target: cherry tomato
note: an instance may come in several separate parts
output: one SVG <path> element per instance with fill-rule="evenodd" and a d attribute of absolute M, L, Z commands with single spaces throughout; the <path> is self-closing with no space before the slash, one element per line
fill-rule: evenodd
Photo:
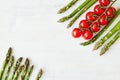
<path fill-rule="evenodd" d="M 98 6 L 97 4 L 94 8 L 95 15 L 96 14 L 100 16 L 105 10 L 105 8 L 104 8 L 98 4 Z"/>
<path fill-rule="evenodd" d="M 88 28 L 89 26 L 89 22 L 86 20 L 81 20 L 79 24 L 79 27 L 84 28 Z"/>
<path fill-rule="evenodd" d="M 93 12 L 91 11 L 87 13 L 86 16 L 86 20 L 93 22 L 94 21 L 97 19 L 97 15 Z"/>
<path fill-rule="evenodd" d="M 72 32 L 72 36 L 75 38 L 79 38 L 81 36 L 82 32 L 79 28 L 74 28 Z"/>
<path fill-rule="evenodd" d="M 93 33 L 89 30 L 84 30 L 82 34 L 82 35 L 85 40 L 88 40 L 92 38 L 93 37 Z"/>
<path fill-rule="evenodd" d="M 91 26 L 91 30 L 94 32 L 98 32 L 100 30 L 98 22 L 97 22 L 93 23 L 93 25 Z"/>
<path fill-rule="evenodd" d="M 104 14 L 103 14 L 98 21 L 100 25 L 107 25 L 108 23 L 108 19 L 106 15 Z"/>
<path fill-rule="evenodd" d="M 110 3 L 110 1 L 108 0 L 99 0 L 100 5 L 103 6 L 108 6 Z"/>
<path fill-rule="evenodd" d="M 116 10 L 114 7 L 109 7 L 106 12 L 107 17 L 113 18 L 115 16 Z"/>

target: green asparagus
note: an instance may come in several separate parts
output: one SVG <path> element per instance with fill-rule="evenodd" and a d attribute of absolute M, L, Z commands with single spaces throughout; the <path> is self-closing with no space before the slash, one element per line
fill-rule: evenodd
<path fill-rule="evenodd" d="M 0 80 L 2 80 L 3 74 L 7 65 L 8 65 L 11 55 L 12 51 L 12 47 L 11 49 L 10 47 L 6 55 L 6 58 L 3 63 L 2 69 L 0 71 Z"/>
<path fill-rule="evenodd" d="M 90 40 L 86 42 L 81 43 L 80 45 L 86 46 L 87 45 L 91 44 L 97 40 L 109 27 L 110 25 L 111 27 L 111 25 L 120 14 L 120 8 L 119 8 L 116 13 L 115 17 L 109 21 L 111 22 L 107 23 L 109 24 L 107 25 L 98 33 Z"/>
<path fill-rule="evenodd" d="M 14 68 L 13 66 L 13 70 L 12 77 L 9 79 L 12 80 L 13 80 L 15 73 L 20 65 L 22 61 L 23 58 L 21 56 L 19 59 L 18 57 L 17 63 L 16 61 Z"/>
<path fill-rule="evenodd" d="M 57 21 L 59 22 L 63 22 L 70 19 L 71 18 L 82 9 L 85 5 L 91 1 L 92 0 L 86 0 L 77 8 L 70 14 L 69 15 L 62 18 Z"/>
<path fill-rule="evenodd" d="M 41 77 L 43 73 L 42 69 L 41 68 L 37 75 L 36 80 L 39 80 Z"/>
<path fill-rule="evenodd" d="M 30 77 L 32 72 L 33 72 L 34 65 L 33 67 L 33 65 L 29 68 L 26 79 L 24 80 L 29 80 Z"/>
<path fill-rule="evenodd" d="M 93 50 L 96 50 L 103 45 L 103 43 L 109 39 L 113 34 L 116 34 L 114 33 L 120 29 L 120 21 L 115 25 L 116 26 L 112 28 L 109 33 L 106 34 L 101 40 L 96 43 Z"/>
<path fill-rule="evenodd" d="M 10 59 L 10 63 L 7 65 L 9 65 L 5 74 L 4 80 L 7 80 L 11 69 L 14 63 L 14 57 L 13 55 Z"/>
<path fill-rule="evenodd" d="M 110 42 L 107 43 L 101 50 L 100 55 L 101 55 L 105 54 L 106 50 L 107 52 L 108 50 L 111 46 L 111 45 L 115 43 L 120 36 L 120 31 L 119 31 Z"/>
<path fill-rule="evenodd" d="M 73 0 L 70 2 L 65 6 L 58 11 L 58 14 L 60 14 L 66 11 L 75 4 L 78 0 Z"/>
<path fill-rule="evenodd" d="M 21 80 L 25 80 L 25 76 L 26 76 L 29 65 L 29 59 L 27 58 L 24 65 L 21 76 Z"/>
<path fill-rule="evenodd" d="M 71 27 L 78 18 L 88 9 L 96 2 L 99 0 L 91 0 L 83 9 L 79 11 L 79 12 L 70 22 L 67 27 L 67 28 Z"/>
<path fill-rule="evenodd" d="M 24 66 L 23 65 L 19 67 L 15 73 L 14 76 L 13 80 L 18 80 L 18 78 Z"/>

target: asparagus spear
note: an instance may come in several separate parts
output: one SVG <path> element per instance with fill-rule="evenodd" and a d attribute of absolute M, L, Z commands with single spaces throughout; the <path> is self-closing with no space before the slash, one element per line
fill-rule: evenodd
<path fill-rule="evenodd" d="M 21 80 L 24 80 L 27 73 L 27 72 L 29 65 L 29 59 L 27 58 L 24 65 L 21 76 Z"/>
<path fill-rule="evenodd" d="M 14 76 L 13 80 L 17 80 L 24 66 L 23 65 L 19 67 L 15 73 Z"/>
<path fill-rule="evenodd" d="M 115 43 L 120 36 L 120 31 L 119 31 L 110 42 L 107 43 L 101 50 L 100 55 L 106 54 L 104 53 L 109 50 L 109 49 L 112 45 L 113 44 Z"/>
<path fill-rule="evenodd" d="M 40 69 L 37 75 L 36 80 L 39 80 L 41 77 L 43 73 L 42 69 Z"/>
<path fill-rule="evenodd" d="M 11 69 L 14 63 L 14 57 L 13 55 L 10 59 L 10 63 L 7 65 L 9 65 L 7 69 L 7 72 L 5 74 L 4 80 L 7 80 Z"/>
<path fill-rule="evenodd" d="M 3 74 L 5 70 L 6 66 L 7 66 L 11 56 L 12 48 L 9 48 L 7 54 L 6 53 L 6 58 L 3 63 L 2 69 L 0 71 L 0 80 L 2 80 Z"/>
<path fill-rule="evenodd" d="M 78 0 L 73 0 L 70 2 L 65 6 L 58 11 L 58 14 L 60 14 L 66 11 L 75 4 Z"/>
<path fill-rule="evenodd" d="M 16 62 L 14 67 L 13 69 L 12 78 L 11 76 L 10 80 L 13 80 L 15 73 L 20 65 L 22 61 L 23 58 L 21 57 L 19 58 L 18 58 L 17 62 Z"/>
<path fill-rule="evenodd" d="M 111 27 L 111 25 L 120 14 L 120 8 L 119 8 L 116 13 L 115 17 L 109 21 L 111 22 L 107 23 L 109 24 L 107 25 L 98 33 L 90 40 L 86 42 L 81 43 L 80 45 L 86 46 L 87 45 L 91 44 L 97 40 L 109 27 L 110 25 Z"/>
<path fill-rule="evenodd" d="M 92 0 L 86 0 L 77 8 L 70 14 L 69 15 L 62 18 L 57 21 L 59 22 L 63 22 L 70 19 L 71 18 L 82 9 L 85 5 L 91 1 Z"/>
<path fill-rule="evenodd" d="M 98 1 L 96 0 L 91 0 L 83 9 L 79 11 L 79 12 L 70 22 L 67 27 L 67 28 L 71 27 L 78 18 L 88 9 L 96 2 Z"/>
<path fill-rule="evenodd" d="M 114 27 L 110 30 L 111 31 L 107 33 L 101 40 L 96 43 L 93 50 L 96 50 L 103 45 L 103 43 L 109 39 L 113 34 L 116 34 L 114 33 L 120 29 L 120 21 L 114 26 L 116 27 Z"/>
<path fill-rule="evenodd" d="M 30 77 L 32 72 L 33 72 L 34 65 L 33 67 L 33 65 L 29 68 L 27 76 L 25 80 L 29 80 Z"/>

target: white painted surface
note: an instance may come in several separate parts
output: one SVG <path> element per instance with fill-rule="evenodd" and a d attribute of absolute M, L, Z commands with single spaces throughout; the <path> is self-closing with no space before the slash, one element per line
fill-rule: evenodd
<path fill-rule="evenodd" d="M 35 70 L 32 77 L 31 76 L 31 80 L 34 80 L 36 74 L 40 67 L 44 69 L 44 74 L 41 80 L 119 80 L 120 78 L 120 50 L 119 52 L 120 46 L 120 40 L 118 40 L 104 56 L 100 57 L 99 54 L 99 50 L 97 51 L 92 51 L 94 44 L 90 45 L 91 46 L 84 47 L 79 45 L 80 42 L 85 41 L 82 39 L 73 39 L 71 36 L 71 30 L 75 27 L 76 27 L 79 21 L 80 20 L 84 18 L 85 14 L 83 14 L 71 29 L 66 29 L 66 24 L 67 26 L 68 22 L 62 24 L 58 23 L 57 22 L 58 19 L 65 15 L 69 14 L 76 7 L 84 1 L 84 0 L 80 1 L 73 7 L 65 13 L 61 15 L 56 14 L 58 9 L 59 9 L 63 6 L 68 3 L 69 0 L 17 0 L 1 0 L 0 3 L 0 62 L 3 62 L 4 57 L 5 59 L 5 54 L 9 46 L 13 47 L 13 54 L 15 55 L 16 59 L 21 56 L 25 58 L 27 57 L 31 59 L 31 64 L 35 64 Z M 120 1 L 119 0 L 113 5 L 117 8 L 119 8 Z M 115 23 L 119 20 L 120 20 L 120 16 L 114 23 L 111 27 L 113 27 Z M 88 10 L 92 10 L 94 6 L 93 6 Z M 0 63 L 1 66 L 3 64 L 1 63 Z"/>

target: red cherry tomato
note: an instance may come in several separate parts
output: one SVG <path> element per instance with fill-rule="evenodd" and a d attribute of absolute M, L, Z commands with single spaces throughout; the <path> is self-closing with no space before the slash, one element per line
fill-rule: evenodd
<path fill-rule="evenodd" d="M 113 18 L 115 16 L 116 10 L 114 7 L 109 7 L 106 12 L 107 17 Z"/>
<path fill-rule="evenodd" d="M 105 8 L 104 8 L 98 4 L 98 6 L 97 4 L 94 8 L 95 15 L 96 14 L 100 16 L 105 10 Z"/>
<path fill-rule="evenodd" d="M 82 35 L 85 40 L 88 40 L 92 38 L 93 37 L 93 33 L 89 30 L 84 30 L 82 34 Z"/>
<path fill-rule="evenodd" d="M 97 15 L 93 12 L 91 11 L 87 13 L 86 16 L 86 20 L 93 22 L 94 21 L 97 19 Z"/>
<path fill-rule="evenodd" d="M 81 36 L 82 32 L 79 28 L 74 28 L 72 32 L 72 36 L 75 38 L 79 38 Z"/>
<path fill-rule="evenodd" d="M 82 28 L 88 28 L 89 26 L 89 22 L 86 20 L 81 20 L 79 24 L 79 27 Z"/>
<path fill-rule="evenodd" d="M 110 3 L 110 1 L 108 0 L 99 0 L 100 5 L 103 6 L 108 6 Z"/>
<path fill-rule="evenodd" d="M 98 32 L 100 30 L 98 22 L 97 22 L 93 23 L 93 25 L 91 26 L 91 30 L 94 32 Z"/>
<path fill-rule="evenodd" d="M 107 25 L 108 23 L 108 19 L 106 15 L 104 15 L 106 14 L 102 15 L 98 21 L 100 25 Z"/>

